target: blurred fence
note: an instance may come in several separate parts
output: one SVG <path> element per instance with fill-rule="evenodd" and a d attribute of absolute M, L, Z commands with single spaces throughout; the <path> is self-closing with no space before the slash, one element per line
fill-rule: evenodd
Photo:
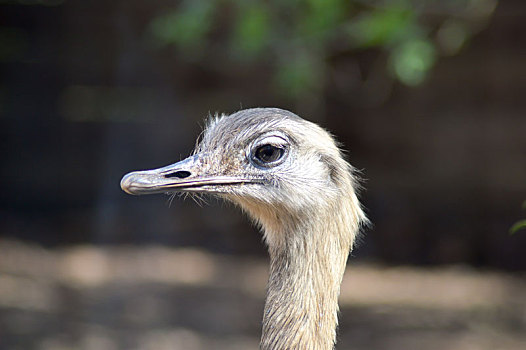
<path fill-rule="evenodd" d="M 271 45 L 245 62 L 229 56 L 230 35 L 237 26 L 257 27 L 261 9 L 239 8 L 235 0 L 212 13 L 213 21 L 199 55 L 187 55 L 177 34 L 161 46 L 152 44 L 152 30 L 171 30 L 170 23 L 181 25 L 190 2 L 149 1 L 68 1 L 0 1 L 1 84 L 0 89 L 0 143 L 2 148 L 0 214 L 0 235 L 52 245 L 75 243 L 153 243 L 202 247 L 216 252 L 238 254 L 265 254 L 259 236 L 233 207 L 221 205 L 203 208 L 176 199 L 168 206 L 166 197 L 132 198 L 119 191 L 119 179 L 125 172 L 168 164 L 189 153 L 205 116 L 210 112 L 232 112 L 242 107 L 273 106 L 288 108 L 331 129 L 342 142 L 352 164 L 363 170 L 365 192 L 361 195 L 375 227 L 366 234 L 356 256 L 393 263 L 428 264 L 457 263 L 513 269 L 526 268 L 526 234 L 507 235 L 509 227 L 524 215 L 519 206 L 526 197 L 526 105 L 525 56 L 526 8 L 521 0 L 510 1 L 406 2 L 354 2 L 337 21 L 349 20 L 361 48 L 337 37 L 324 37 L 328 55 L 318 58 L 323 75 L 308 83 L 317 86 L 314 90 L 289 94 L 276 84 L 276 74 L 294 79 L 297 75 L 279 72 L 278 49 Z M 389 45 L 388 25 L 415 30 L 403 38 L 419 37 L 434 48 L 433 60 L 427 63 L 416 88 L 389 70 L 397 51 Z M 404 60 L 417 64 L 428 49 L 409 45 Z M 312 54 L 308 27 L 293 50 L 305 50 Z M 291 14 L 300 23 L 312 10 L 310 2 L 302 2 L 304 9 Z M 251 12 L 253 22 L 238 24 L 236 15 Z M 233 36 L 241 48 L 251 38 Z M 359 32 L 359 28 L 373 30 L 375 25 L 384 32 Z M 341 34 L 322 20 L 320 26 Z M 329 9 L 323 9 L 320 16 L 332 16 Z"/>

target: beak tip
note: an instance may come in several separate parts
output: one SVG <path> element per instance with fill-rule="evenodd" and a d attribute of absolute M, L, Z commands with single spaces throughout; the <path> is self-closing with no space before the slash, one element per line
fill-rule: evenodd
<path fill-rule="evenodd" d="M 122 179 L 120 183 L 120 186 L 123 191 L 129 194 L 134 194 L 132 190 L 131 190 L 133 182 L 133 173 L 127 173 Z"/>

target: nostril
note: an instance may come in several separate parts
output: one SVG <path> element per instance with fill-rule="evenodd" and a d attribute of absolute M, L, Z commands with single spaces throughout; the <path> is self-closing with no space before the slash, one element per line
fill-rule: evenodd
<path fill-rule="evenodd" d="M 164 175 L 165 178 L 179 178 L 181 179 L 189 177 L 191 174 L 190 172 L 186 171 L 178 171 Z"/>

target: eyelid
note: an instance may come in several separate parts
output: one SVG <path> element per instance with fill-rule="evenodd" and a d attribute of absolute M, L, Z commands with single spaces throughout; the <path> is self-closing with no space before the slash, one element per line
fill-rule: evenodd
<path fill-rule="evenodd" d="M 253 147 L 257 147 L 262 146 L 268 144 L 278 147 L 285 147 L 288 143 L 288 141 L 283 137 L 275 135 L 265 137 L 255 142 Z"/>

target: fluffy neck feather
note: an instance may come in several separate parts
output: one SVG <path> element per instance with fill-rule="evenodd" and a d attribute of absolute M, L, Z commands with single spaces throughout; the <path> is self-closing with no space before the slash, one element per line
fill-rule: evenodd
<path fill-rule="evenodd" d="M 350 246 L 343 247 L 330 234 L 326 239 L 322 238 L 326 232 L 317 232 L 308 231 L 300 233 L 302 237 L 295 240 L 282 249 L 270 249 L 271 260 L 270 275 L 263 324 L 263 331 L 261 343 L 261 349 L 332 349 L 335 342 L 338 306 L 337 301 L 341 282 Z"/>
<path fill-rule="evenodd" d="M 336 337 L 338 302 L 341 281 L 345 270 L 346 261 L 363 215 L 356 197 L 351 189 L 352 194 L 334 201 L 320 210 L 305 212 L 299 217 L 294 217 L 274 208 L 265 209 L 260 205 L 241 204 L 253 218 L 257 218 L 264 230 L 265 238 L 268 244 L 271 263 L 261 342 L 261 350 L 306 349 L 325 350 L 334 349 Z"/>

